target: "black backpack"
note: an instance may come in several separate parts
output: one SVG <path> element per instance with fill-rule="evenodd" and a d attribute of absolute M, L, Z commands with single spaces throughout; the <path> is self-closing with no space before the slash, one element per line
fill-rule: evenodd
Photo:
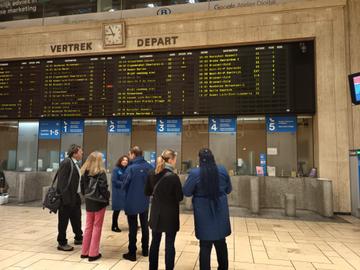
<path fill-rule="evenodd" d="M 57 188 L 54 184 L 58 177 L 58 170 L 54 178 L 51 186 L 48 190 L 45 196 L 43 203 L 43 209 L 47 208 L 47 209 L 51 210 L 48 212 L 52 213 L 52 212 L 56 214 L 61 205 L 61 200 L 62 194 L 57 193 Z M 71 180 L 71 179 L 73 172 L 73 163 L 71 160 L 71 169 L 67 185 L 63 192 L 65 192 L 69 187 Z"/>

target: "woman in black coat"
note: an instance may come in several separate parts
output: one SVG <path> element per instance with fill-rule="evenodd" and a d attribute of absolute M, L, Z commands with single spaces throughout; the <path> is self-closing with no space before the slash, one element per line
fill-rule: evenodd
<path fill-rule="evenodd" d="M 166 270 L 174 269 L 175 251 L 174 243 L 177 231 L 179 231 L 179 203 L 183 198 L 182 186 L 179 177 L 174 172 L 176 161 L 176 152 L 172 150 L 164 150 L 162 154 L 157 159 L 157 164 L 155 172 L 150 173 L 145 188 L 145 195 L 149 196 L 153 195 L 150 216 L 149 225 L 152 230 L 152 240 L 150 248 L 149 261 L 149 269 L 152 270 L 158 269 L 158 262 L 159 248 L 163 231 L 166 237 L 165 252 L 165 258 Z"/>

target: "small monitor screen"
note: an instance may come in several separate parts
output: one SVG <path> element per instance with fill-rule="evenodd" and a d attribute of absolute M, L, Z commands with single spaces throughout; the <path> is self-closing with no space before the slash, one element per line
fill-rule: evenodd
<path fill-rule="evenodd" d="M 355 93 L 355 97 L 356 101 L 360 101 L 360 75 L 358 76 L 353 78 L 354 88 Z"/>
<path fill-rule="evenodd" d="M 352 102 L 357 105 L 360 104 L 360 72 L 358 73 L 354 73 L 356 74 L 349 75 L 349 79 L 351 94 L 352 98 Z"/>

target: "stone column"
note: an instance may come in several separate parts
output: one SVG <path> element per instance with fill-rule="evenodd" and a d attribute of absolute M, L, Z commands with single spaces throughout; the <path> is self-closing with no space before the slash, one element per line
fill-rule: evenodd
<path fill-rule="evenodd" d="M 255 214 L 259 214 L 260 210 L 260 190 L 259 177 L 251 177 L 250 180 L 250 209 L 251 213 Z"/>

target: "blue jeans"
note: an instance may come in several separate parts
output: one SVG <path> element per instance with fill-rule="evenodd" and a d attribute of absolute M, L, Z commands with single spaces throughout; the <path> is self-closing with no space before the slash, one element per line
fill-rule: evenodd
<path fill-rule="evenodd" d="M 216 250 L 218 265 L 218 270 L 227 270 L 228 268 L 228 255 L 227 246 L 226 242 L 224 237 L 224 239 L 214 241 L 210 241 L 200 240 L 200 270 L 210 270 L 210 259 L 212 246 L 214 245 Z"/>
<path fill-rule="evenodd" d="M 176 236 L 176 232 L 172 232 L 174 233 L 165 233 L 165 260 L 166 270 L 170 270 L 174 269 L 175 253 L 175 249 L 174 244 Z M 152 270 L 157 270 L 158 268 L 159 247 L 160 245 L 162 234 L 161 232 L 156 232 L 152 231 L 152 240 L 150 248 L 149 259 L 149 269 Z"/>

